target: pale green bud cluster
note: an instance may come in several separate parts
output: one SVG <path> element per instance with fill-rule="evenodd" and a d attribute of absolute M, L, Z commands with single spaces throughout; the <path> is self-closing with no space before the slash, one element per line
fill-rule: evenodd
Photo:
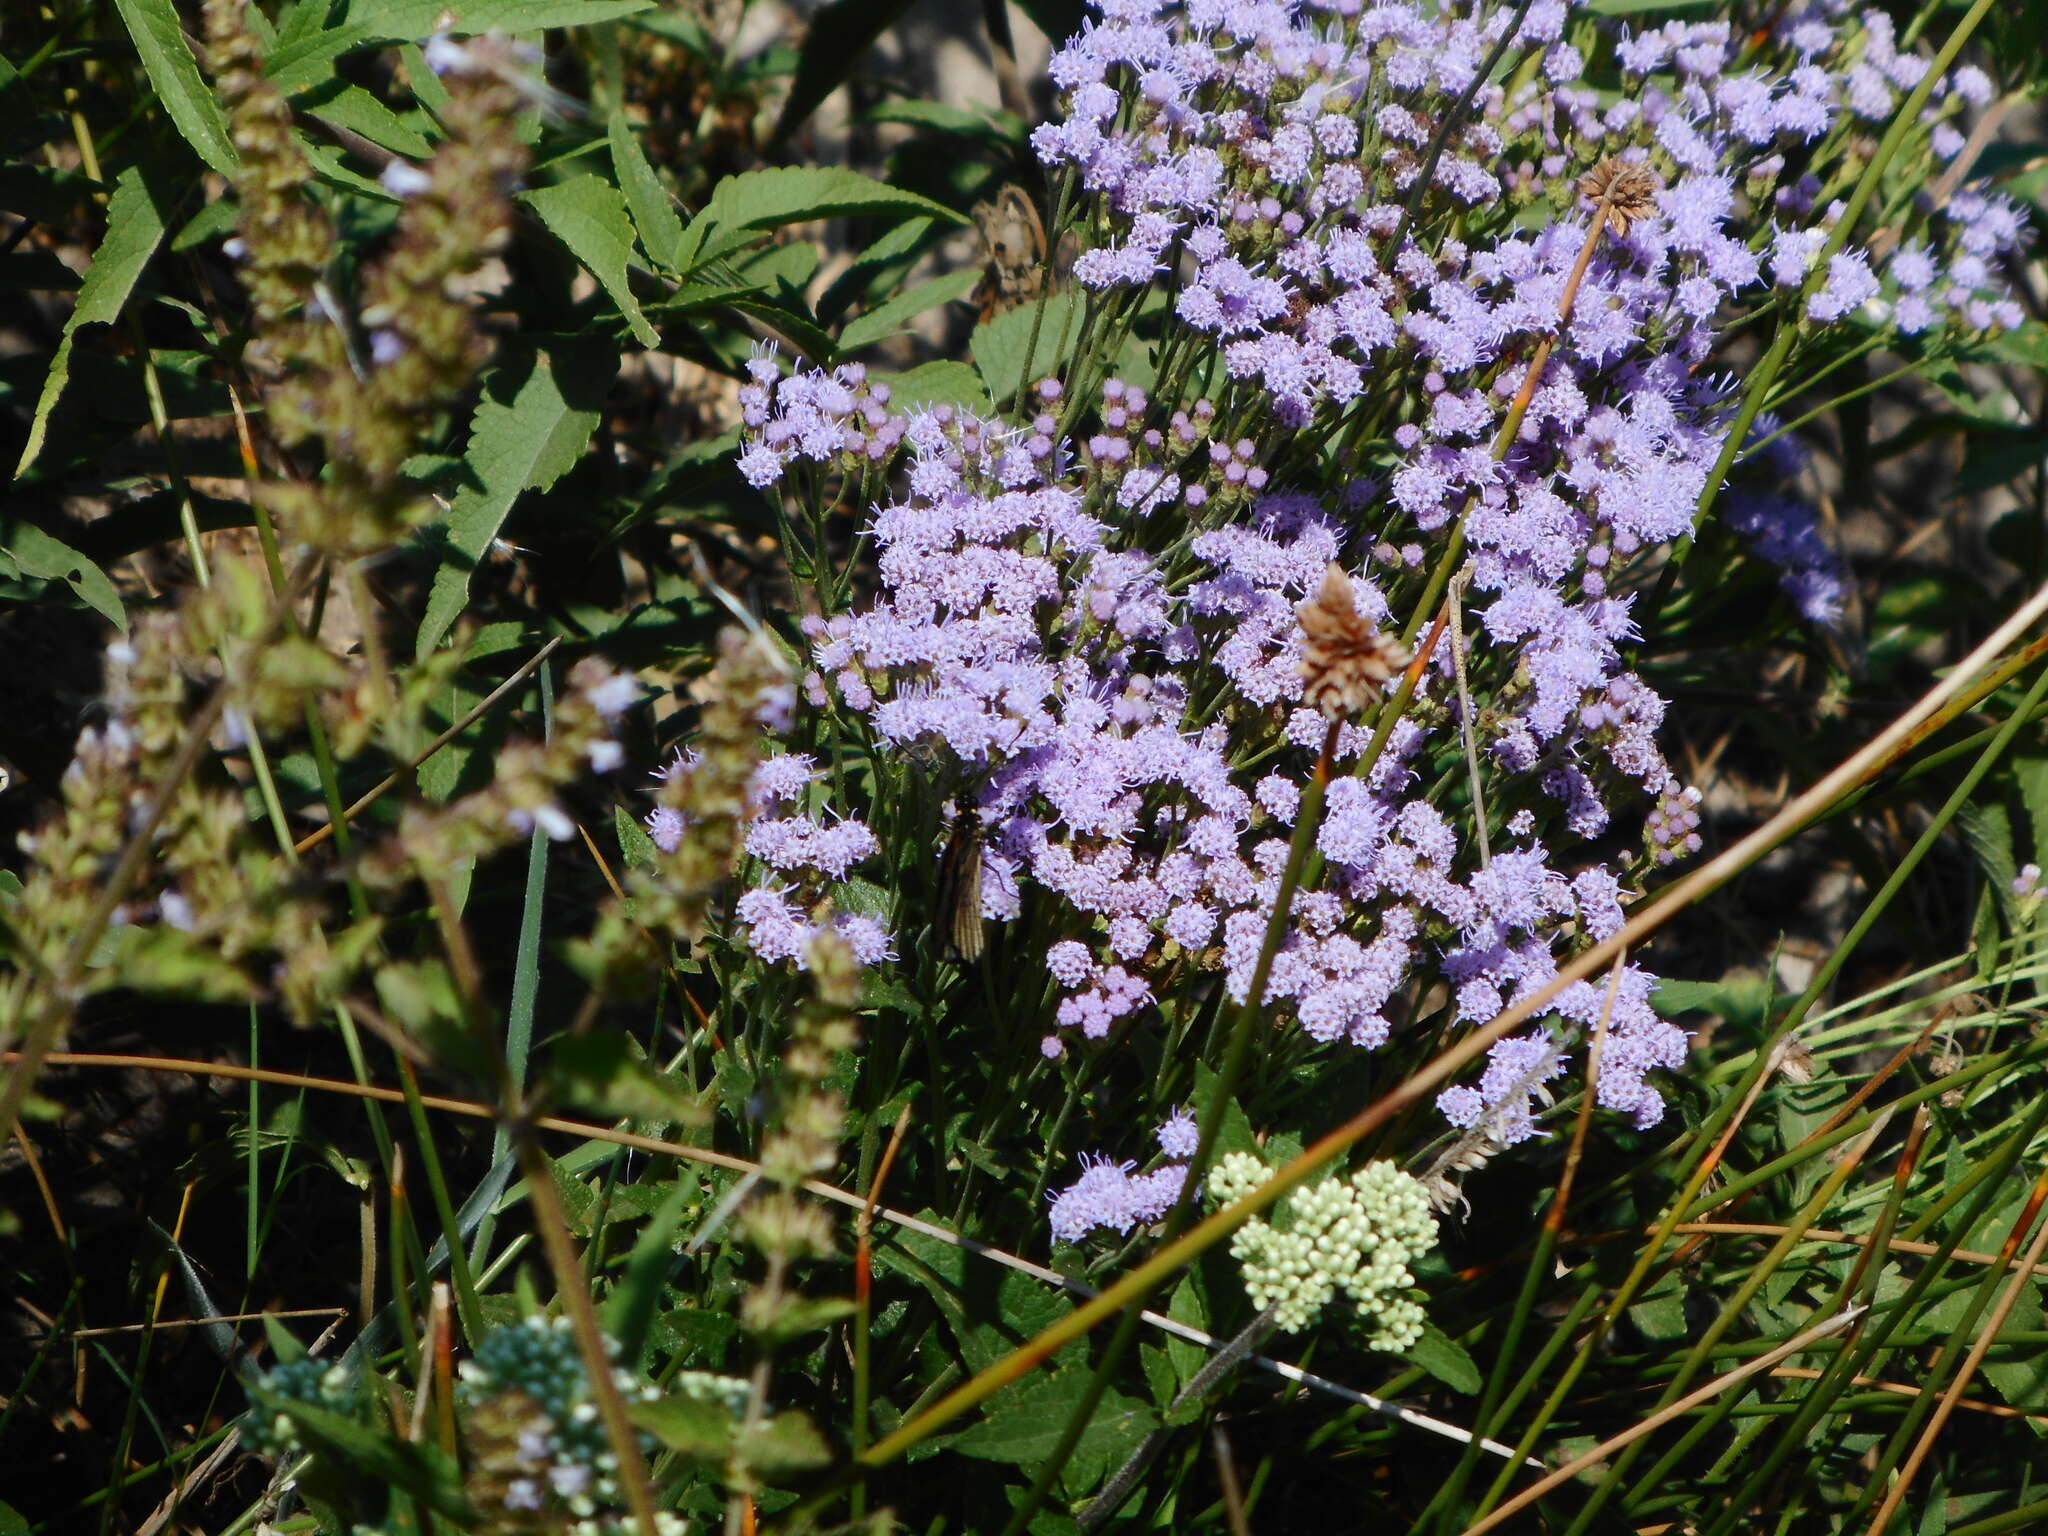
<path fill-rule="evenodd" d="M 1425 1321 L 1422 1307 L 1409 1293 L 1415 1283 L 1408 1264 L 1436 1241 L 1437 1224 L 1421 1184 L 1388 1161 L 1370 1164 L 1347 1180 L 1334 1179 L 1292 1191 L 1277 1225 L 1254 1219 L 1239 1229 L 1231 1245 L 1250 1298 L 1261 1310 L 1272 1309 L 1276 1326 L 1291 1333 L 1305 1330 L 1341 1291 L 1372 1321 L 1371 1348 L 1399 1353 L 1420 1339 Z M 1210 1172 L 1207 1188 L 1220 1203 L 1232 1203 L 1265 1182 L 1270 1172 L 1256 1156 L 1241 1152 L 1224 1155 Z"/>

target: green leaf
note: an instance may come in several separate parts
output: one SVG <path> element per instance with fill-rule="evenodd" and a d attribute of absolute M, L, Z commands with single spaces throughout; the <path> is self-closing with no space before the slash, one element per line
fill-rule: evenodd
<path fill-rule="evenodd" d="M 1012 397 L 1035 380 L 1060 373 L 1076 341 L 1080 323 L 1078 300 L 1070 293 L 1060 293 L 1006 310 L 977 326 L 970 339 L 969 350 L 993 400 L 999 402 Z M 1027 346 L 1030 377 L 1025 379 Z M 1031 345 L 1035 323 L 1037 327 L 1035 347 Z"/>
<path fill-rule="evenodd" d="M 1090 1373 L 1083 1369 L 1069 1369 L 1023 1382 L 992 1395 L 985 1419 L 949 1443 L 951 1449 L 972 1457 L 1026 1466 L 1042 1462 L 1054 1449 L 1087 1389 Z M 1159 1422 L 1149 1406 L 1113 1390 L 1104 1393 L 1076 1446 L 1069 1481 L 1084 1487 L 1099 1477 L 1106 1463 L 1119 1449 L 1133 1444 Z"/>
<path fill-rule="evenodd" d="M 769 142 L 778 144 L 805 121 L 826 98 L 852 74 L 869 47 L 909 9 L 910 0 L 833 0 L 816 11 L 805 33 L 793 79 Z"/>
<path fill-rule="evenodd" d="M 968 364 L 952 360 L 936 360 L 899 374 L 873 373 L 870 378 L 890 384 L 892 407 L 899 409 L 914 405 L 951 404 L 984 417 L 993 416 L 994 408 L 979 374 Z"/>
<path fill-rule="evenodd" d="M 35 460 L 45 439 L 49 417 L 65 386 L 73 341 L 78 330 L 85 325 L 110 322 L 118 316 L 167 231 L 169 199 L 160 184 L 163 177 L 136 166 L 121 173 L 109 203 L 107 231 L 82 282 L 75 305 L 50 365 L 15 476 L 23 474 Z"/>
<path fill-rule="evenodd" d="M 630 290 L 626 269 L 633 252 L 634 232 L 626 200 L 619 191 L 594 174 L 586 173 L 567 181 L 520 194 L 520 199 L 533 208 L 547 228 L 591 271 L 617 306 L 642 345 L 651 349 L 660 346 L 660 334 L 647 320 Z"/>
<path fill-rule="evenodd" d="M 805 1414 L 793 1410 L 783 1412 L 760 1424 L 742 1438 L 739 1448 L 740 1460 L 754 1471 L 772 1480 L 826 1465 L 833 1459 L 827 1443 Z"/>
<path fill-rule="evenodd" d="M 265 1334 L 274 1355 L 280 1363 L 293 1362 L 307 1357 L 308 1351 L 282 1320 L 265 1311 L 261 1319 Z"/>
<path fill-rule="evenodd" d="M 1674 1285 L 1669 1288 L 1644 1300 L 1629 1309 L 1628 1315 L 1645 1337 L 1654 1341 L 1667 1341 L 1685 1336 L 1686 1328 L 1683 1292 Z"/>
<path fill-rule="evenodd" d="M 624 807 L 616 807 L 614 815 L 614 827 L 623 860 L 629 866 L 640 866 L 652 863 L 657 850 L 650 836 L 640 822 L 630 815 Z"/>
<path fill-rule="evenodd" d="M 372 93 L 353 83 L 334 81 L 300 99 L 293 105 L 325 123 L 358 134 L 380 147 L 409 158 L 422 159 L 432 152 L 430 141 Z"/>
<path fill-rule="evenodd" d="M 558 1099 L 611 1117 L 698 1124 L 705 1117 L 702 1103 L 686 1087 L 659 1071 L 639 1053 L 638 1044 L 622 1031 L 603 1031 L 568 1037 L 554 1045 L 545 1074 Z"/>
<path fill-rule="evenodd" d="M 880 103 L 863 114 L 866 121 L 926 127 L 936 131 L 971 138 L 993 145 L 1009 146 L 1022 142 L 1027 126 L 1013 114 L 996 109 L 966 109 L 924 99 L 898 98 Z"/>
<path fill-rule="evenodd" d="M 682 223 L 621 110 L 614 110 L 607 127 L 615 176 L 629 206 L 643 251 L 659 266 L 666 267 L 682 240 Z"/>
<path fill-rule="evenodd" d="M 116 588 L 100 567 L 68 545 L 29 523 L 0 524 L 0 550 L 26 575 L 40 580 L 63 580 L 81 600 L 124 632 L 127 628 L 126 616 Z"/>
<path fill-rule="evenodd" d="M 1704 1012 L 1731 1023 L 1754 1024 L 1761 1022 L 1771 994 L 1769 982 L 1761 972 L 1732 974 L 1722 982 L 1659 978 L 1649 1000 L 1659 1015 L 1675 1019 L 1689 1012 Z"/>
<path fill-rule="evenodd" d="M 816 313 L 826 321 L 836 320 L 857 302 L 876 302 L 892 288 L 915 262 L 936 227 L 931 219 L 920 217 L 908 219 L 893 226 L 858 255 L 849 267 L 833 281 L 816 303 Z"/>
<path fill-rule="evenodd" d="M 0 1536 L 30 1536 L 31 1528 L 27 1519 L 10 1505 L 0 1501 Z"/>
<path fill-rule="evenodd" d="M 447 518 L 448 559 L 437 573 L 417 640 L 417 654 L 426 655 L 445 636 L 466 603 L 471 570 L 494 539 L 518 496 L 527 489 L 547 489 L 578 461 L 599 419 L 601 404 L 619 365 L 616 351 L 603 343 L 563 341 L 517 358 L 495 371 L 475 412 L 466 462 L 477 483 L 457 496 Z"/>
<path fill-rule="evenodd" d="M 518 33 L 587 25 L 611 20 L 650 8 L 656 0 L 467 0 L 451 8 L 444 0 L 355 0 L 349 10 L 350 23 L 380 27 L 388 39 L 420 39 L 442 29 L 456 36 L 473 36 L 491 32 Z M 441 26 L 442 17 L 454 17 L 445 29 Z"/>
<path fill-rule="evenodd" d="M 853 320 L 842 329 L 839 338 L 840 355 L 848 356 L 895 333 L 910 319 L 930 309 L 965 297 L 981 281 L 981 273 L 968 269 L 921 283 Z"/>
<path fill-rule="evenodd" d="M 609 1333 L 619 1341 L 623 1361 L 636 1362 L 659 1302 L 663 1283 L 673 1263 L 672 1245 L 685 1210 L 699 1190 L 694 1176 L 674 1180 L 664 1201 L 635 1242 L 616 1290 L 605 1301 L 604 1322 Z"/>
<path fill-rule="evenodd" d="M 453 17 L 445 30 L 454 36 L 471 36 L 489 32 L 520 33 L 604 22 L 647 9 L 655 0 L 467 0 L 451 7 L 445 0 L 353 0 L 345 23 L 299 35 L 281 33 L 277 45 L 267 55 L 264 68 L 275 86 L 289 97 L 333 76 L 335 59 L 356 49 L 393 43 L 413 44 L 441 29 L 442 18 Z M 424 100 L 434 89 L 428 85 L 416 88 Z M 320 9 L 312 0 L 301 9 Z"/>
<path fill-rule="evenodd" d="M 825 218 L 855 215 L 936 218 L 955 225 L 966 224 L 965 217 L 933 200 L 842 168 L 786 167 L 752 171 L 725 178 L 717 184 L 707 205 L 688 223 L 675 259 L 676 269 L 686 273 L 749 242 L 754 233 L 790 224 Z"/>
<path fill-rule="evenodd" d="M 653 1402 L 630 1403 L 627 1412 L 637 1425 L 655 1436 L 664 1446 L 702 1465 L 721 1466 L 728 1456 L 736 1427 L 731 1414 L 724 1405 L 675 1394 Z"/>
<path fill-rule="evenodd" d="M 1405 1352 L 1405 1358 L 1424 1369 L 1459 1393 L 1476 1394 L 1482 1386 L 1482 1377 L 1476 1365 L 1466 1351 L 1433 1323 L 1426 1323 L 1422 1337 Z"/>
<path fill-rule="evenodd" d="M 249 1392 L 266 1411 L 286 1415 L 315 1449 L 334 1457 L 359 1476 L 367 1476 L 413 1495 L 437 1513 L 466 1527 L 477 1518 L 462 1495 L 458 1471 L 452 1460 L 430 1445 L 411 1443 L 332 1411 L 269 1393 L 253 1382 Z"/>
<path fill-rule="evenodd" d="M 227 121 L 216 97 L 202 78 L 195 57 L 186 42 L 172 0 L 115 0 L 115 5 L 134 42 L 155 93 L 181 135 L 207 165 L 221 175 L 232 177 L 238 169 L 238 159 L 230 139 Z"/>

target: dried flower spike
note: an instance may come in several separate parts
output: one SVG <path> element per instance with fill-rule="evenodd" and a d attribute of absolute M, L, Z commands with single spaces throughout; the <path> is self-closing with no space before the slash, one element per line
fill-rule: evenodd
<path fill-rule="evenodd" d="M 1406 647 L 1394 636 L 1379 631 L 1358 613 L 1353 598 L 1351 581 L 1340 565 L 1331 562 L 1315 598 L 1296 607 L 1306 642 L 1300 666 L 1305 701 L 1333 719 L 1357 715 L 1378 697 L 1388 682 L 1412 659 Z"/>
<path fill-rule="evenodd" d="M 1580 193 L 1600 206 L 1609 226 L 1617 237 L 1624 237 L 1633 223 L 1656 213 L 1655 195 L 1659 188 L 1658 179 L 1646 164 L 1624 162 L 1612 156 L 1601 159 L 1579 182 Z"/>

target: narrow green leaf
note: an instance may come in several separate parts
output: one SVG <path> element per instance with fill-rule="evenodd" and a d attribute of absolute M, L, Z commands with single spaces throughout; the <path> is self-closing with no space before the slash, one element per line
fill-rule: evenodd
<path fill-rule="evenodd" d="M 578 460 L 597 423 L 602 402 L 618 367 L 617 352 L 605 343 L 562 342 L 536 353 L 527 353 L 495 371 L 476 410 L 466 462 L 477 483 L 457 496 L 447 519 L 448 557 L 435 579 L 417 641 L 419 655 L 432 650 L 448 632 L 466 602 L 471 571 L 498 532 L 517 497 L 526 489 L 547 489 Z"/>
<path fill-rule="evenodd" d="M 918 284 L 890 301 L 856 318 L 842 329 L 839 339 L 840 354 L 846 356 L 877 342 L 901 329 L 908 320 L 930 309 L 965 297 L 981 281 L 981 273 L 970 268 Z"/>
<path fill-rule="evenodd" d="M 910 0 L 832 0 L 813 14 L 799 51 L 796 70 L 770 140 L 778 144 L 807 119 L 825 99 L 850 76 L 869 47 L 909 9 Z"/>
<path fill-rule="evenodd" d="M 753 171 L 725 178 L 715 187 L 710 201 L 687 225 L 674 265 L 686 273 L 747 243 L 753 233 L 797 222 L 856 214 L 899 217 L 926 216 L 961 226 L 966 217 L 928 198 L 840 168 L 786 167 Z"/>
<path fill-rule="evenodd" d="M 617 1287 L 605 1303 L 604 1320 L 608 1332 L 619 1341 L 622 1360 L 636 1363 L 674 1259 L 672 1247 L 685 1210 L 699 1190 L 692 1175 L 673 1182 L 665 1199 L 635 1243 Z"/>
<path fill-rule="evenodd" d="M 452 8 L 443 0 L 355 0 L 349 11 L 350 24 L 381 28 L 388 39 L 418 39 L 439 31 L 442 17 L 453 15 L 447 31 L 460 37 L 492 32 L 519 33 L 594 24 L 648 9 L 656 0 L 469 0 Z"/>
<path fill-rule="evenodd" d="M 994 145 L 1021 144 L 1026 132 L 1026 124 L 1012 113 L 990 108 L 967 109 L 916 98 L 897 98 L 880 103 L 863 114 L 865 121 L 898 123 L 971 138 Z"/>
<path fill-rule="evenodd" d="M 657 265 L 665 268 L 682 241 L 683 225 L 622 111 L 614 110 L 608 124 L 608 135 L 615 175 L 632 213 L 642 249 Z"/>
<path fill-rule="evenodd" d="M 872 301 L 888 292 L 912 265 L 935 227 L 929 218 L 911 218 L 893 226 L 858 255 L 850 266 L 834 280 L 816 304 L 816 311 L 823 321 L 834 321 L 856 303 Z"/>
<path fill-rule="evenodd" d="M 38 456 L 46 435 L 49 417 L 65 387 L 74 336 L 82 326 L 115 320 L 166 233 L 169 198 L 151 181 L 161 182 L 161 176 L 138 166 L 122 172 L 109 202 L 107 231 L 80 286 L 77 300 L 47 374 L 15 476 L 23 474 Z"/>
<path fill-rule="evenodd" d="M 626 267 L 632 255 L 634 232 L 625 197 L 597 175 L 586 173 L 568 181 L 520 194 L 521 199 L 533 208 L 550 231 L 590 270 L 613 300 L 643 346 L 654 349 L 660 345 L 660 335 L 646 319 L 630 290 Z"/>
<path fill-rule="evenodd" d="M 115 0 L 115 5 L 137 49 L 155 92 L 180 134 L 209 167 L 224 176 L 233 176 L 239 161 L 231 143 L 226 118 L 214 94 L 202 79 L 196 59 L 187 43 L 171 0 Z"/>
<path fill-rule="evenodd" d="M 333 81 L 295 102 L 295 107 L 332 126 L 358 134 L 382 148 L 413 159 L 425 158 L 433 149 L 429 140 L 371 92 L 351 83 Z"/>

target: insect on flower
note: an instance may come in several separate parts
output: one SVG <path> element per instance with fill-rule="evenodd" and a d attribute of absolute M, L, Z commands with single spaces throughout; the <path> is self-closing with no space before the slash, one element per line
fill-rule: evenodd
<path fill-rule="evenodd" d="M 1296 607 L 1305 642 L 1299 669 L 1304 682 L 1304 700 L 1328 717 L 1339 718 L 1358 715 L 1382 693 L 1386 685 L 1412 658 L 1397 636 L 1380 631 L 1357 612 L 1350 580 L 1340 565 L 1332 561 L 1327 568 L 1316 597 Z"/>
<path fill-rule="evenodd" d="M 942 924 L 945 950 L 969 965 L 980 959 L 986 945 L 982 901 L 983 848 L 981 823 L 973 814 L 964 811 L 956 816 L 938 868 L 935 909 Z"/>

